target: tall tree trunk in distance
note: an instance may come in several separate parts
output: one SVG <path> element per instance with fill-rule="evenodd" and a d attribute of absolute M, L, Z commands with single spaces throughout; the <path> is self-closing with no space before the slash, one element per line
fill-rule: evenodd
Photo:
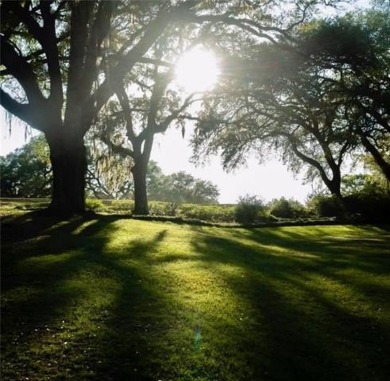
<path fill-rule="evenodd" d="M 135 164 L 131 170 L 133 175 L 134 187 L 134 214 L 139 215 L 148 215 L 149 213 L 146 182 L 147 163 L 142 156 L 139 160 L 135 160 Z"/>
<path fill-rule="evenodd" d="M 149 213 L 147 191 L 146 180 L 147 168 L 150 158 L 153 142 L 153 138 L 154 134 L 149 132 L 143 139 L 136 138 L 132 140 L 133 148 L 133 153 L 132 157 L 134 161 L 134 165 L 131 171 L 132 171 L 134 184 L 134 214 L 139 215 L 148 215 Z"/>
<path fill-rule="evenodd" d="M 87 166 L 86 153 L 82 134 L 74 135 L 57 130 L 57 133 L 46 134 L 46 136 L 50 150 L 50 155 L 53 173 L 52 200 L 48 211 L 59 216 L 64 216 L 76 214 L 81 214 L 85 212 L 85 179 Z"/>

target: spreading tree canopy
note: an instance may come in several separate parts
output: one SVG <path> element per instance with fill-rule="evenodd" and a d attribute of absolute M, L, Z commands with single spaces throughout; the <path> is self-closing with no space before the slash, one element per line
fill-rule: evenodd
<path fill-rule="evenodd" d="M 83 139 L 85 134 L 96 121 L 100 111 L 122 83 L 125 76 L 132 72 L 137 63 L 156 58 L 149 55 L 150 49 L 164 37 L 168 26 L 180 28 L 184 25 L 194 23 L 220 41 L 219 48 L 234 54 L 237 46 L 254 39 L 268 39 L 276 43 L 277 36 L 287 33 L 306 18 L 318 3 L 333 3 L 333 1 L 293 0 L 277 0 L 270 2 L 259 0 L 203 1 L 199 0 L 165 1 L 42 0 L 3 1 L 0 6 L 2 30 L 1 35 L 1 104 L 5 109 L 45 135 L 50 148 L 50 156 L 53 173 L 52 202 L 50 208 L 53 212 L 70 214 L 83 212 L 85 205 L 85 178 L 87 167 L 86 154 Z M 237 27 L 241 31 L 240 44 L 233 44 L 229 41 L 236 35 Z"/>
<path fill-rule="evenodd" d="M 114 93 L 114 88 L 144 55 L 162 34 L 169 23 L 178 22 L 199 3 L 195 1 L 175 2 L 173 6 L 165 2 L 119 1 L 54 1 L 2 1 L 0 11 L 2 19 L 1 48 L 2 69 L 1 104 L 9 112 L 44 133 L 49 145 L 53 174 L 52 210 L 59 213 L 76 213 L 84 211 L 85 174 L 87 168 L 83 138 L 93 123 L 102 107 Z"/>
<path fill-rule="evenodd" d="M 385 154 L 389 131 L 389 103 L 390 33 L 388 11 L 369 11 L 332 20 L 316 21 L 302 24 L 295 33 L 273 45 L 264 42 L 256 43 L 238 61 L 236 57 L 230 57 L 230 67 L 240 67 L 244 69 L 233 73 L 228 89 L 219 97 L 210 98 L 198 120 L 197 133 L 193 140 L 196 160 L 204 154 L 221 152 L 226 169 L 242 164 L 248 151 L 255 150 L 261 159 L 267 158 L 268 153 L 276 151 L 293 170 L 298 171 L 303 164 L 307 165 L 310 180 L 315 176 L 320 177 L 331 193 L 340 198 L 341 190 L 342 166 L 347 156 L 366 148 L 387 177 L 389 163 Z"/>

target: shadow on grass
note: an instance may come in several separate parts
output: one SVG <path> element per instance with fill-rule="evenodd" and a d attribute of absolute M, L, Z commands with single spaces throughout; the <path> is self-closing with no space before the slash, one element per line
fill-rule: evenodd
<path fill-rule="evenodd" d="M 111 271 L 113 275 L 120 280 L 115 297 L 110 306 L 110 310 L 106 317 L 101 317 L 101 322 L 104 327 L 97 343 L 99 359 L 95 371 L 94 380 L 153 380 L 148 375 L 150 371 L 150 365 L 153 359 L 151 355 L 152 340 L 157 338 L 159 332 L 166 329 L 161 321 L 159 321 L 160 309 L 164 308 L 163 303 L 154 281 L 150 276 L 148 268 L 152 264 L 148 262 L 148 253 L 152 252 L 166 236 L 166 230 L 162 230 L 150 239 L 132 242 L 119 250 L 115 255 L 107 255 L 104 251 L 97 253 L 95 260 Z"/>
<path fill-rule="evenodd" d="M 158 308 L 163 308 L 162 300 L 153 280 L 148 275 L 148 255 L 165 237 L 167 231 L 163 229 L 150 239 L 130 240 L 117 249 L 107 249 L 107 245 L 116 234 L 115 222 L 121 217 L 101 216 L 92 219 L 78 218 L 67 221 L 30 214 L 8 220 L 3 231 L 2 248 L 3 252 L 2 285 L 4 296 L 2 303 L 2 372 L 4 379 L 43 379 L 144 380 L 153 379 L 147 375 L 155 372 L 149 367 L 153 360 L 150 355 L 151 341 L 156 332 L 165 331 L 164 322 L 156 323 L 159 315 Z M 129 231 L 127 236 L 131 237 L 134 232 Z"/>
<path fill-rule="evenodd" d="M 387 275 L 389 269 L 384 266 L 388 258 L 389 236 L 377 240 L 374 249 L 370 240 L 355 239 L 343 241 L 328 237 L 318 240 L 303 239 L 302 235 L 284 231 L 284 240 L 277 230 L 248 230 L 245 235 L 250 238 L 242 245 L 243 231 L 237 230 L 231 234 L 238 239 L 228 239 L 200 233 L 193 243 L 195 250 L 203 256 L 201 260 L 216 272 L 222 263 L 235 266 L 242 270 L 241 275 L 226 275 L 226 285 L 251 307 L 252 313 L 248 318 L 248 336 L 253 339 L 249 342 L 243 341 L 237 351 L 249 351 L 248 363 L 253 379 L 280 380 L 385 380 L 390 370 L 386 348 L 390 342 L 389 326 L 375 317 L 388 304 L 388 290 L 375 284 L 360 281 L 370 274 Z M 364 306 L 373 309 L 367 314 L 360 308 Z M 354 276 L 353 271 L 359 271 L 359 276 Z"/>
<path fill-rule="evenodd" d="M 259 230 L 229 229 L 228 238 L 214 230 L 185 226 L 191 249 L 181 248 L 173 253 L 168 245 L 164 252 L 160 250 L 172 234 L 164 225 L 141 222 L 142 227 L 155 226 L 144 236 L 137 231 L 126 231 L 119 223 L 122 218 L 109 216 L 65 221 L 27 215 L 8 221 L 4 230 L 2 278 L 3 293 L 2 346 L 3 378 L 10 379 L 107 380 L 250 380 L 385 380 L 389 369 L 385 348 L 389 338 L 388 331 L 374 310 L 386 304 L 385 288 L 377 286 L 368 276 L 385 274 L 386 237 L 373 248 L 370 241 L 346 241 L 329 237 L 304 240 L 301 235 L 288 230 Z M 206 282 L 213 293 L 215 283 L 219 288 L 215 298 L 195 300 L 198 282 Z M 231 302 L 231 316 L 220 316 L 224 304 Z M 204 342 L 194 349 L 193 341 L 201 330 Z M 181 273 L 176 269 L 180 263 L 185 264 Z M 231 294 L 233 301 L 223 299 Z"/>
<path fill-rule="evenodd" d="M 56 377 L 61 359 L 66 361 L 65 348 L 59 350 L 57 336 L 68 331 L 65 325 L 69 325 L 69 331 L 74 330 L 74 323 L 68 321 L 69 311 L 76 308 L 83 296 L 83 290 L 72 284 L 67 285 L 68 281 L 91 265 L 89 258 L 91 253 L 101 251 L 107 239 L 113 232 L 109 225 L 113 220 L 112 216 L 89 220 L 81 217 L 66 221 L 33 213 L 29 213 L 15 218 L 8 218 L 2 229 L 2 318 L 1 322 L 2 332 L 2 376 L 11 379 L 25 379 L 31 375 L 41 379 L 51 376 Z M 81 234 L 77 230 L 86 225 Z M 87 238 L 93 236 L 93 242 Z M 66 342 L 64 338 L 60 345 Z M 61 352 L 58 357 L 56 352 Z"/>

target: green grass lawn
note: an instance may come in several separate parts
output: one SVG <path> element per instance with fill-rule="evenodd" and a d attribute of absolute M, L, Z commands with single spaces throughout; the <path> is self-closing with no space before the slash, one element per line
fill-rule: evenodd
<path fill-rule="evenodd" d="M 283 227 L 251 229 L 190 226 L 170 223 L 141 221 L 110 216 L 87 219 L 78 218 L 62 222 L 30 214 L 3 217 L 2 243 L 2 380 L 184 380 L 219 380 L 223 381 L 298 380 L 389 380 L 389 289 L 390 227 L 358 226 Z"/>

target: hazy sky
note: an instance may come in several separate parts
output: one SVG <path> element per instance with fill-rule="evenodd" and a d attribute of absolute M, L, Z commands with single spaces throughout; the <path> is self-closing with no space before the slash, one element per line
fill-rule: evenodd
<path fill-rule="evenodd" d="M 168 174 L 182 170 L 190 173 L 196 177 L 211 181 L 219 187 L 220 193 L 219 201 L 222 203 L 235 203 L 239 197 L 247 194 L 259 196 L 268 201 L 281 197 L 292 198 L 303 202 L 312 190 L 310 185 L 302 185 L 302 181 L 294 178 L 284 165 L 276 160 L 272 160 L 264 164 L 258 164 L 257 160 L 253 157 L 249 158 L 247 167 L 242 167 L 231 173 L 224 172 L 219 157 L 214 157 L 210 159 L 209 163 L 203 166 L 196 166 L 190 162 L 191 150 L 188 146 L 188 142 L 182 138 L 181 132 L 175 129 L 171 129 L 164 135 L 158 137 L 152 152 L 152 160 L 158 162 L 164 173 Z"/>

